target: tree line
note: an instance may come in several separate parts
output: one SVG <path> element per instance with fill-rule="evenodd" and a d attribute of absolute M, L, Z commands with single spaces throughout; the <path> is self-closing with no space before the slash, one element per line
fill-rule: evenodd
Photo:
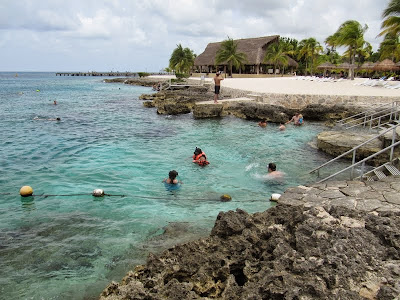
<path fill-rule="evenodd" d="M 361 66 L 365 61 L 376 62 L 387 58 L 395 62 L 400 61 L 400 0 L 391 0 L 387 8 L 383 11 L 382 16 L 381 33 L 377 36 L 383 36 L 383 40 L 375 53 L 370 43 L 364 39 L 364 35 L 368 28 L 367 24 L 361 25 L 357 20 L 349 20 L 340 25 L 336 32 L 326 38 L 324 42 L 325 48 L 313 37 L 299 41 L 295 39 L 287 37 L 281 37 L 278 43 L 273 44 L 268 47 L 262 63 L 273 66 L 275 70 L 279 67 L 286 68 L 290 57 L 299 63 L 298 72 L 302 74 L 314 74 L 317 70 L 317 66 L 325 62 L 329 62 L 333 64 L 339 64 L 343 62 L 350 62 L 349 77 L 354 80 L 354 68 Z M 231 75 L 234 67 L 237 70 L 243 69 L 247 61 L 245 53 L 239 52 L 237 49 L 238 43 L 229 37 L 222 42 L 220 48 L 217 52 L 215 59 L 215 66 L 223 64 L 227 64 Z M 169 66 L 165 71 L 174 71 L 178 73 L 188 74 L 192 71 L 196 55 L 192 49 L 184 48 L 179 43 L 174 50 L 169 61 Z M 345 47 L 346 50 L 341 56 L 337 51 L 337 47 Z"/>

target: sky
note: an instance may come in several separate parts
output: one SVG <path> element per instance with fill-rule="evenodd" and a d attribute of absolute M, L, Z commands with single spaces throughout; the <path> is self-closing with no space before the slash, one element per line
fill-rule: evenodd
<path fill-rule="evenodd" d="M 200 0 L 25 0 L 0 0 L 0 71 L 129 71 L 158 72 L 168 66 L 171 54 L 178 44 L 191 49 L 198 55 L 203 52 L 208 43 L 221 41 L 230 38 L 237 39 L 275 35 L 301 40 L 305 38 L 315 37 L 325 49 L 324 40 L 338 29 L 341 24 L 348 20 L 354 20 L 369 26 L 364 38 L 377 50 L 382 39 L 377 37 L 381 29 L 382 13 L 391 0 Z"/>

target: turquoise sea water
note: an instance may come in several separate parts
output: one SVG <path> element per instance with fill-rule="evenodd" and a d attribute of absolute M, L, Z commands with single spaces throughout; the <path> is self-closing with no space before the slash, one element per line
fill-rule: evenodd
<path fill-rule="evenodd" d="M 150 88 L 103 83 L 100 77 L 57 77 L 52 73 L 14 73 L 0 73 L 0 138 L 1 144 L 0 205 L 0 299 L 95 299 L 111 280 L 119 281 L 126 272 L 144 261 L 149 251 L 158 251 L 181 240 L 209 234 L 218 212 L 239 208 L 252 212 L 262 211 L 272 206 L 268 199 L 272 193 L 280 193 L 290 186 L 310 183 L 317 179 L 306 172 L 330 159 L 308 145 L 318 133 L 325 129 L 322 125 L 309 123 L 300 128 L 289 127 L 281 133 L 273 123 L 266 128 L 259 128 L 256 122 L 229 117 L 210 120 L 195 120 L 191 114 L 175 116 L 157 115 L 155 109 L 144 108 L 138 97 L 142 94 L 151 92 Z M 170 189 L 161 182 L 173 168 L 177 170 L 183 183 L 179 189 Z M 268 162 L 275 162 L 279 170 L 286 173 L 284 182 L 277 182 L 266 179 Z M 192 163 L 191 157 L 196 146 L 206 152 L 211 165 L 202 168 Z M 35 196 L 31 198 L 19 197 L 19 188 L 25 185 L 33 186 Z M 107 194 L 124 195 L 95 198 L 89 194 L 96 188 L 104 189 Z M 176 234 L 162 235 L 163 227 L 170 225 L 181 230 Z M 219 196 L 226 193 L 232 196 L 232 202 L 219 202 Z M 35 117 L 46 119 L 60 117 L 61 121 L 34 120 Z M 339 162 L 334 168 L 340 168 L 344 162 Z M 72 196 L 54 196 L 54 195 L 84 194 Z"/>

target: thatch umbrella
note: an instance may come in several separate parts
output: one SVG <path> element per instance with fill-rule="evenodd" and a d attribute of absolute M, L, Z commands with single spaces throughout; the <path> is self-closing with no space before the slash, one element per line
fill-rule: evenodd
<path fill-rule="evenodd" d="M 343 63 L 342 63 L 336 67 L 339 69 L 348 69 L 355 68 L 356 66 L 355 64 Z"/>
<path fill-rule="evenodd" d="M 337 69 L 352 69 L 354 73 L 354 69 L 356 68 L 356 65 L 354 64 L 345 63 L 341 63 L 341 64 L 337 66 Z"/>
<path fill-rule="evenodd" d="M 329 62 L 324 62 L 326 63 L 322 63 L 322 64 L 316 67 L 319 69 L 323 69 L 324 71 L 324 78 L 326 75 L 326 70 L 329 69 L 333 69 L 337 68 L 336 65 L 333 64 Z"/>
<path fill-rule="evenodd" d="M 399 67 L 400 67 L 400 61 L 395 64 L 395 65 Z"/>
<path fill-rule="evenodd" d="M 375 65 L 375 63 L 371 62 L 364 62 L 363 65 L 361 65 L 359 69 L 372 70 Z"/>
<path fill-rule="evenodd" d="M 365 62 L 359 67 L 359 69 L 364 70 L 365 70 L 367 74 L 368 72 L 368 76 L 370 76 L 370 73 L 373 72 L 374 68 L 374 67 L 376 64 L 377 63 L 369 62 Z"/>
<path fill-rule="evenodd" d="M 398 70 L 399 68 L 393 61 L 389 59 L 386 59 L 376 64 L 375 65 L 373 69 L 379 71 L 385 71 Z"/>

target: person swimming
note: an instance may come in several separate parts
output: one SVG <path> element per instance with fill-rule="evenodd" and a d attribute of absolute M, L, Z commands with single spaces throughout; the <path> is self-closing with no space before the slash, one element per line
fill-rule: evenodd
<path fill-rule="evenodd" d="M 203 166 L 208 165 L 209 163 L 207 160 L 206 154 L 199 148 L 196 147 L 194 152 L 193 159 L 193 163 L 197 163 L 198 165 Z"/>
<path fill-rule="evenodd" d="M 267 123 L 265 119 L 262 120 L 257 124 L 261 127 L 266 127 L 267 125 Z"/>
<path fill-rule="evenodd" d="M 162 182 L 164 182 L 168 184 L 172 184 L 175 185 L 179 183 L 182 183 L 182 181 L 180 181 L 177 179 L 175 178 L 178 176 L 178 172 L 175 170 L 171 170 L 169 173 L 169 177 L 164 179 Z"/>
<path fill-rule="evenodd" d="M 269 163 L 267 167 L 268 169 L 268 175 L 270 178 L 274 178 L 279 179 L 283 178 L 284 174 L 284 173 L 281 172 L 276 170 L 276 164 L 274 163 Z"/>

